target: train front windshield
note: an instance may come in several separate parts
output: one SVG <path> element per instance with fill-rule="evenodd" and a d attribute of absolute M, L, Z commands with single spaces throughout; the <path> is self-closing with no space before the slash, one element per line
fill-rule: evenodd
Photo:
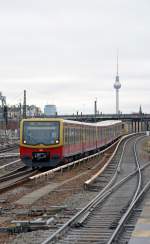
<path fill-rule="evenodd" d="M 23 128 L 23 143 L 29 145 L 36 145 L 40 144 L 47 145 L 51 145 L 58 144 L 60 140 L 60 123 L 58 122 L 51 122 L 53 121 L 45 122 L 40 122 L 36 121 L 34 122 L 24 121 Z"/>

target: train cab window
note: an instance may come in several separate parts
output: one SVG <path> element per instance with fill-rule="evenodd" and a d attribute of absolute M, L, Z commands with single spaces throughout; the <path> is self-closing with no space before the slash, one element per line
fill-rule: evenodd
<path fill-rule="evenodd" d="M 23 126 L 23 143 L 29 145 L 36 145 L 40 144 L 47 145 L 51 145 L 58 144 L 60 141 L 60 124 L 57 120 L 56 122 L 50 121 L 24 121 Z"/>

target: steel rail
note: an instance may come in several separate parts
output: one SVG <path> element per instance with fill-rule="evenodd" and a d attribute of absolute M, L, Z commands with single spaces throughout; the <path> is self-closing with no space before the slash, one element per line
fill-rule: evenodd
<path fill-rule="evenodd" d="M 98 205 L 104 201 L 113 191 L 117 189 L 121 186 L 133 176 L 138 173 L 138 171 L 137 169 L 131 173 L 120 181 L 118 182 L 108 190 L 101 195 L 101 193 L 100 191 L 99 198 L 100 199 L 95 199 L 99 197 L 96 196 L 92 202 L 93 202 L 93 206 L 91 203 L 91 202 L 83 209 L 74 216 L 59 229 L 46 240 L 40 244 L 48 244 L 52 242 L 52 241 L 56 241 L 60 235 L 60 234 L 65 232 L 69 227 L 70 226 L 72 226 L 77 218 L 79 218 L 82 213 L 83 215 L 83 213 L 85 209 L 88 205 L 92 205 L 89 207 L 94 208 L 87 213 L 86 211 L 86 218 L 83 217 L 84 221 L 88 216 L 96 207 Z M 150 165 L 150 162 L 147 163 L 141 167 L 141 171 Z M 74 223 L 77 224 L 79 223 Z M 87 212 L 87 209 L 86 210 Z"/>
<path fill-rule="evenodd" d="M 136 198 L 140 190 L 142 182 L 142 177 L 141 172 L 140 165 L 137 154 L 136 145 L 137 147 L 137 142 L 141 140 L 141 139 L 145 137 L 146 136 L 143 136 L 139 138 L 138 137 L 134 145 L 134 153 L 137 166 L 137 168 L 139 175 L 139 179 L 137 189 L 132 200 L 133 203 Z"/>
<path fill-rule="evenodd" d="M 0 166 L 0 170 L 5 168 L 18 162 L 22 160 L 18 159 L 14 161 L 9 163 L 2 166 Z"/>
<path fill-rule="evenodd" d="M 0 153 L 0 159 L 4 159 L 8 158 L 17 157 L 19 156 L 19 153 L 7 153 L 3 154 L 5 153 Z"/>
<path fill-rule="evenodd" d="M 120 174 L 120 169 L 122 160 L 125 150 L 125 148 L 128 142 L 132 139 L 133 139 L 133 137 L 129 137 L 125 143 L 124 143 L 122 151 L 119 162 L 118 163 L 116 171 L 114 175 L 110 181 L 107 185 L 102 191 L 105 191 L 108 187 L 112 185 L 112 184 L 115 180 L 118 174 L 119 172 Z M 118 149 L 120 144 L 123 141 L 120 141 L 120 142 L 117 146 L 113 154 L 108 161 L 103 167 L 98 174 L 97 174 L 93 176 L 92 177 L 89 181 L 88 179 L 85 183 L 84 182 L 85 188 L 92 183 L 93 183 L 94 179 L 95 181 L 96 179 L 100 174 L 101 173 L 102 173 L 112 160 L 114 157 Z M 125 137 L 124 139 L 126 139 Z"/>
<path fill-rule="evenodd" d="M 18 144 L 12 145 L 13 144 L 9 144 L 6 148 L 6 146 L 2 147 L 0 147 L 0 153 L 2 153 L 13 150 L 14 149 L 18 148 Z"/>
<path fill-rule="evenodd" d="M 115 184 L 114 187 L 110 188 L 107 192 L 106 190 L 110 187 L 117 177 L 118 172 L 118 168 L 120 168 L 124 152 L 125 152 L 125 148 L 127 144 L 133 138 L 129 138 L 124 144 L 121 156 L 115 173 L 111 180 L 100 193 L 101 193 L 100 197 L 103 197 L 100 200 L 101 202 L 103 199 L 103 198 L 107 197 L 107 194 L 112 193 L 113 190 L 120 186 L 120 184 L 124 183 L 128 177 L 128 176 L 124 178 L 121 180 L 119 185 Z M 141 185 L 141 170 L 139 162 L 137 157 L 136 146 L 137 142 L 146 136 L 142 136 L 139 138 L 137 138 L 136 142 L 134 144 L 134 150 L 135 156 L 137 167 L 136 171 L 130 174 L 129 173 L 129 178 L 135 174 L 136 173 L 140 174 L 139 175 L 139 179 L 137 188 L 133 198 L 132 202 L 135 200 L 138 193 L 140 189 Z M 96 207 L 99 203 L 99 201 L 96 201 L 100 198 L 98 196 L 98 199 L 95 198 L 96 202 Z M 95 209 L 94 201 L 93 199 L 92 207 L 94 207 Z M 88 216 L 90 214 L 86 214 L 86 218 L 82 218 L 85 220 Z M 103 194 L 104 192 L 104 196 Z M 147 164 L 146 165 L 147 167 Z"/>
<path fill-rule="evenodd" d="M 27 171 L 22 174 L 20 172 L 20 176 L 18 175 L 16 176 L 20 179 L 15 179 L 14 177 L 14 182 L 8 182 L 8 184 L 2 187 L 0 187 L 0 194 L 16 186 L 24 183 L 28 181 L 30 176 L 34 174 L 36 172 L 32 170 L 29 171 L 27 173 Z"/>
<path fill-rule="evenodd" d="M 104 201 L 110 194 L 114 192 L 114 190 L 118 189 L 121 185 L 130 179 L 130 178 L 138 173 L 138 169 L 137 169 L 131 173 L 118 182 L 113 186 L 106 191 L 101 195 L 100 195 L 98 199 L 94 199 L 93 202 L 90 207 L 91 209 L 88 210 L 88 214 L 86 211 L 85 216 L 86 217 L 82 217 L 82 223 L 84 222 L 89 215 L 97 206 L 98 205 Z M 145 164 L 139 169 L 142 170 L 149 166 L 150 164 L 150 162 L 149 162 Z M 77 224 L 81 224 L 81 223 L 80 219 L 79 221 L 75 223 Z"/>
<path fill-rule="evenodd" d="M 27 168 L 26 166 L 23 166 L 19 168 L 10 172 L 11 173 L 8 173 L 2 176 L 0 176 L 0 183 L 5 181 L 13 179 L 14 177 L 21 176 L 28 172 L 31 172 L 31 168 Z"/>
<path fill-rule="evenodd" d="M 76 220 L 82 217 L 84 221 L 95 207 L 106 199 L 114 190 L 120 186 L 125 182 L 132 176 L 138 172 L 137 168 L 136 170 L 124 178 L 109 189 L 107 190 L 108 186 L 109 188 L 110 186 L 116 177 L 116 175 L 113 180 L 112 179 L 110 184 L 110 181 L 107 186 L 89 203 L 80 211 L 74 216 L 66 223 L 59 229 L 46 240 L 43 242 L 41 243 L 43 244 L 47 244 L 51 242 L 52 241 L 57 240 L 58 236 L 71 226 Z M 118 165 L 120 168 L 126 144 L 128 143 L 131 138 L 129 138 L 125 143 Z M 117 175 L 118 174 L 118 170 L 117 169 L 115 174 Z M 150 163 L 149 163 L 144 166 L 147 167 Z M 133 134 L 136 135 L 136 133 Z M 84 213 L 84 217 L 81 216 L 83 216 Z M 116 168 L 118 169 L 118 167 Z"/>
<path fill-rule="evenodd" d="M 129 216 L 129 215 L 131 212 L 137 201 L 136 201 L 138 198 L 138 196 L 143 194 L 143 190 L 142 189 L 140 193 L 139 193 L 141 186 L 142 182 L 142 178 L 141 173 L 142 167 L 140 167 L 140 165 L 137 155 L 136 146 L 137 142 L 143 138 L 144 137 L 146 136 L 144 136 L 139 138 L 138 138 L 134 145 L 134 149 L 135 157 L 137 165 L 137 171 L 139 175 L 139 178 L 138 185 L 137 189 L 129 206 L 127 210 L 120 220 L 118 225 L 116 229 L 115 230 L 107 243 L 108 244 L 112 244 L 117 236 L 119 232 Z M 150 181 L 149 183 L 148 186 L 150 183 Z"/>
<path fill-rule="evenodd" d="M 120 220 L 119 225 L 118 225 L 114 235 L 113 235 L 107 243 L 108 244 L 112 244 L 114 241 L 121 228 L 127 220 L 131 213 L 133 209 L 138 202 L 144 194 L 145 193 L 149 190 L 150 186 L 150 181 L 148 181 L 146 185 L 143 188 L 140 193 L 139 193 L 134 201 L 135 202 L 132 202 L 125 214 L 124 214 L 122 219 Z"/>

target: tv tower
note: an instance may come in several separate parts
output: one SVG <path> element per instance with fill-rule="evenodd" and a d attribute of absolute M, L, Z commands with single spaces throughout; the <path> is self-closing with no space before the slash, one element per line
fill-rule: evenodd
<path fill-rule="evenodd" d="M 119 81 L 118 66 L 118 53 L 117 55 L 117 70 L 116 79 L 114 85 L 115 90 L 116 88 L 116 114 L 119 114 L 120 110 L 119 112 L 119 90 L 121 87 L 121 83 Z"/>

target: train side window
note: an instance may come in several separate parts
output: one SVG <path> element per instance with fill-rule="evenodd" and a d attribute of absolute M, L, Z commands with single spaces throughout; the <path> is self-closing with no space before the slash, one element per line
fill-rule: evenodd
<path fill-rule="evenodd" d="M 85 143 L 85 127 L 82 128 L 83 136 L 83 143 Z"/>
<path fill-rule="evenodd" d="M 76 144 L 78 144 L 78 128 L 76 128 Z"/>
<path fill-rule="evenodd" d="M 95 140 L 95 130 L 93 126 L 93 144 Z"/>
<path fill-rule="evenodd" d="M 76 144 L 76 129 L 74 127 L 73 131 L 74 137 L 74 144 Z"/>
<path fill-rule="evenodd" d="M 74 144 L 76 144 L 77 139 L 76 128 L 74 128 Z"/>
<path fill-rule="evenodd" d="M 81 139 L 81 126 L 79 129 L 79 142 L 81 145 L 82 140 Z"/>
<path fill-rule="evenodd" d="M 66 131 L 68 132 L 66 132 L 67 138 L 67 146 L 69 143 L 69 129 L 68 127 Z"/>
<path fill-rule="evenodd" d="M 80 143 L 83 143 L 83 134 L 82 125 L 80 128 Z"/>
<path fill-rule="evenodd" d="M 78 129 L 74 128 L 74 143 L 77 144 L 77 130 Z"/>
<path fill-rule="evenodd" d="M 74 144 L 74 128 L 72 128 L 72 144 Z"/>
<path fill-rule="evenodd" d="M 79 130 L 80 129 L 76 128 L 76 144 L 80 143 L 79 142 Z"/>
<path fill-rule="evenodd" d="M 87 128 L 85 128 L 85 142 L 87 142 Z"/>
<path fill-rule="evenodd" d="M 76 135 L 76 144 L 78 144 L 78 128 L 75 129 Z"/>
<path fill-rule="evenodd" d="M 92 128 L 90 128 L 90 144 L 92 141 Z"/>
<path fill-rule="evenodd" d="M 78 128 L 78 143 L 80 143 L 80 128 Z"/>
<path fill-rule="evenodd" d="M 72 144 L 74 144 L 74 128 L 72 128 L 71 131 L 72 140 Z"/>
<path fill-rule="evenodd" d="M 64 128 L 64 144 L 67 145 L 68 143 L 67 128 Z"/>
<path fill-rule="evenodd" d="M 70 128 L 70 144 L 72 144 L 73 138 L 72 132 L 72 128 Z"/>
<path fill-rule="evenodd" d="M 67 145 L 69 145 L 69 128 L 67 128 Z"/>
<path fill-rule="evenodd" d="M 67 141 L 68 143 L 67 144 L 69 145 L 69 128 L 67 128 Z"/>
<path fill-rule="evenodd" d="M 87 127 L 87 141 L 89 144 L 89 127 Z"/>
<path fill-rule="evenodd" d="M 93 126 L 94 134 L 94 141 L 92 142 L 95 142 L 96 132 L 94 127 Z"/>
<path fill-rule="evenodd" d="M 68 128 L 69 134 L 69 146 L 71 143 L 71 128 Z"/>
<path fill-rule="evenodd" d="M 103 128 L 101 128 L 101 140 L 103 140 Z"/>

